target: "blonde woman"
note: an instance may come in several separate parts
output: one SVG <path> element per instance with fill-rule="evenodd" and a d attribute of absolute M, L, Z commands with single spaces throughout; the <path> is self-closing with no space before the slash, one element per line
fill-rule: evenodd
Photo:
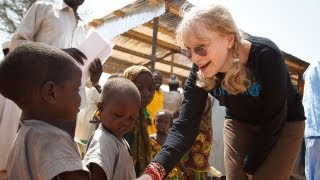
<path fill-rule="evenodd" d="M 233 180 L 260 179 L 288 179 L 294 164 L 303 138 L 305 117 L 299 95 L 292 85 L 281 50 L 269 39 L 252 36 L 242 37 L 230 13 L 225 7 L 218 5 L 203 7 L 193 7 L 186 13 L 177 29 L 177 39 L 181 44 L 185 54 L 194 64 L 185 85 L 184 93 L 185 97 L 179 119 L 174 124 L 161 151 L 147 168 L 142 179 L 160 179 L 179 161 L 182 156 L 191 146 L 197 134 L 200 122 L 200 118 L 205 106 L 206 99 L 209 93 L 219 100 L 220 105 L 226 106 L 226 117 L 224 131 L 224 154 L 227 179 Z"/>

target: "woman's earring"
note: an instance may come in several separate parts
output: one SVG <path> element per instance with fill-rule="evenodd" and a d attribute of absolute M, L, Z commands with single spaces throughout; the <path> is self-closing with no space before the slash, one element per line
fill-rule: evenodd
<path fill-rule="evenodd" d="M 233 63 L 239 62 L 239 58 L 235 58 L 234 60 L 233 58 Z"/>

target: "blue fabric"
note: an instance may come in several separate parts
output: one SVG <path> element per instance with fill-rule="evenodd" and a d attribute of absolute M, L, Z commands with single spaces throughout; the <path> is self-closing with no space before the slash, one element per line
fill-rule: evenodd
<path fill-rule="evenodd" d="M 315 61 L 309 66 L 304 75 L 305 82 L 304 89 L 303 103 L 305 112 L 306 120 L 305 137 L 320 136 L 320 61 Z"/>
<path fill-rule="evenodd" d="M 306 145 L 305 166 L 305 172 L 306 180 L 319 180 L 320 178 L 320 140 L 319 138 L 315 139 L 311 138 L 306 138 L 305 141 Z"/>

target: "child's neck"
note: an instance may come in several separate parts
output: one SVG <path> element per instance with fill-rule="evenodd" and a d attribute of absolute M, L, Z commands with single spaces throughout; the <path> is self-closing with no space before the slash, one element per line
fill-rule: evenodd
<path fill-rule="evenodd" d="M 73 138 L 75 130 L 76 120 L 72 121 L 73 120 L 66 120 L 53 117 L 49 115 L 51 113 L 34 112 L 22 111 L 22 114 L 20 119 L 21 121 L 36 120 L 45 122 L 62 130 L 66 132 L 72 136 Z"/>
<path fill-rule="evenodd" d="M 166 136 L 167 134 L 167 132 L 160 132 L 158 130 L 156 133 L 158 137 L 158 135 L 162 136 Z"/>

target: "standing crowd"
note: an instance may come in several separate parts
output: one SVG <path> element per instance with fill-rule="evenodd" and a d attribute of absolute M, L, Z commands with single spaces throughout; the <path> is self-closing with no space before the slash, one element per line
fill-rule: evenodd
<path fill-rule="evenodd" d="M 213 141 L 212 112 L 213 96 L 217 99 L 220 105 L 227 107 L 223 130 L 225 171 L 227 180 L 276 180 L 289 179 L 304 138 L 306 143 L 306 177 L 311 180 L 319 178 L 320 159 L 318 150 L 320 133 L 319 112 L 319 93 L 315 90 L 319 81 L 319 63 L 308 68 L 306 75 L 306 83 L 304 105 L 296 89 L 292 84 L 282 52 L 275 43 L 266 38 L 243 34 L 236 25 L 230 13 L 224 6 L 218 5 L 202 7 L 192 7 L 186 11 L 176 31 L 176 38 L 181 47 L 183 53 L 193 64 L 184 86 L 184 94 L 178 92 L 179 81 L 176 75 L 171 75 L 168 81 L 169 92 L 164 92 L 161 88 L 163 81 L 162 75 L 159 71 L 152 72 L 146 67 L 137 65 L 129 67 L 123 73 L 111 75 L 100 87 L 99 82 L 103 69 L 100 59 L 89 60 L 77 47 L 83 42 L 90 27 L 81 20 L 76 10 L 85 0 L 64 0 L 60 6 L 40 1 L 35 2 L 29 9 L 10 41 L 10 47 L 5 52 L 10 51 L 0 63 L 0 118 L 1 138 L 0 170 L 11 180 L 22 179 L 30 180 L 65 179 L 129 180 L 136 179 L 142 180 L 179 179 L 195 180 L 206 179 L 209 173 L 218 177 L 222 174 L 208 163 Z M 83 71 L 81 67 L 84 61 L 91 61 L 88 70 L 90 77 L 89 82 L 81 82 Z M 307 121 L 305 134 L 305 114 L 306 110 Z M 7 112 L 8 107 L 14 111 Z"/>

